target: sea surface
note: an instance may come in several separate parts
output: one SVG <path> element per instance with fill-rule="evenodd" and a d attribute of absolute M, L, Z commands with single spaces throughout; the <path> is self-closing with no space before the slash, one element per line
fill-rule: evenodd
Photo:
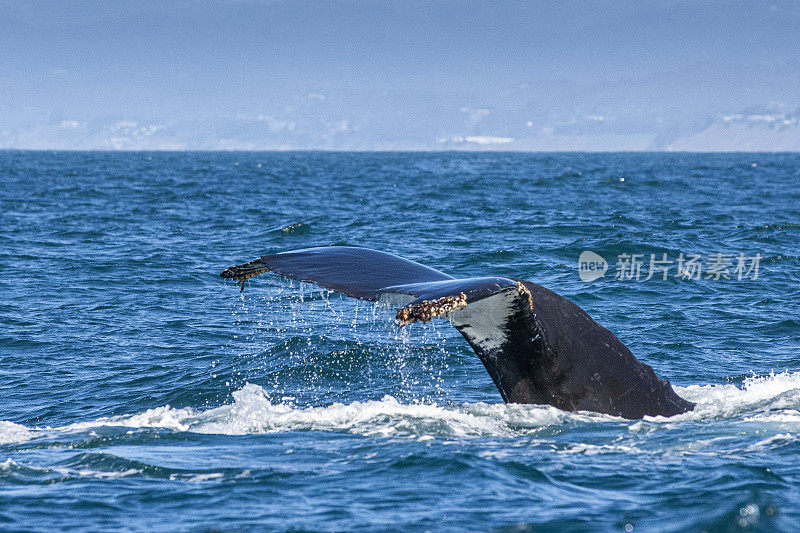
<path fill-rule="evenodd" d="M 0 152 L 0 531 L 104 530 L 191 531 L 799 531 L 800 527 L 800 155 L 786 154 L 175 153 L 25 152 Z M 698 407 L 687 415 L 632 421 L 588 412 L 568 413 L 549 406 L 506 405 L 464 339 L 444 320 L 398 329 L 393 310 L 266 274 L 247 281 L 244 290 L 218 276 L 221 269 L 269 253 L 321 245 L 356 245 L 392 252 L 457 276 L 502 275 L 534 280 L 579 304 Z M 588 250 L 607 261 L 605 276 L 581 282 L 577 258 Z M 685 268 L 693 253 L 701 272 Z"/>

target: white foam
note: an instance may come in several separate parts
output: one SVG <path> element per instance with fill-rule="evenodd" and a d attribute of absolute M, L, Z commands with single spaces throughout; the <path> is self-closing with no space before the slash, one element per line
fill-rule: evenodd
<path fill-rule="evenodd" d="M 77 430 L 86 430 L 101 427 L 157 428 L 168 429 L 179 431 L 189 431 L 191 420 L 198 415 L 199 411 L 191 408 L 174 409 L 168 405 L 154 408 L 137 414 L 105 417 L 92 421 L 75 423 L 67 426 L 51 429 L 57 429 L 70 431 Z"/>
<path fill-rule="evenodd" d="M 172 481 L 184 481 L 194 483 L 201 483 L 211 481 L 221 481 L 225 476 L 221 473 L 205 473 L 203 474 L 171 474 L 169 479 Z"/>
<path fill-rule="evenodd" d="M 498 416 L 498 409 L 502 410 L 503 406 L 479 404 L 463 406 L 443 406 L 435 404 L 417 403 L 403 404 L 390 395 L 378 401 L 354 402 L 348 404 L 336 403 L 328 406 L 300 408 L 284 404 L 274 404 L 270 402 L 264 389 L 256 385 L 250 384 L 234 393 L 234 403 L 201 413 L 192 421 L 192 431 L 204 433 L 239 434 L 290 431 L 328 431 L 354 433 L 369 436 L 385 436 L 405 435 L 421 438 L 428 436 L 449 436 L 453 437 L 512 434 L 507 424 L 514 416 L 513 411 L 508 411 L 509 417 Z M 533 410 L 548 411 L 545 407 L 529 407 Z"/>
<path fill-rule="evenodd" d="M 242 435 L 246 434 L 303 431 L 330 431 L 382 437 L 408 437 L 421 440 L 467 437 L 531 435 L 544 428 L 567 424 L 620 423 L 623 419 L 595 413 L 569 413 L 550 406 L 476 403 L 472 404 L 402 403 L 390 395 L 380 400 L 334 404 L 316 407 L 300 407 L 291 403 L 272 402 L 264 387 L 248 384 L 233 393 L 232 403 L 203 411 L 192 408 L 173 408 L 167 405 L 134 414 L 102 418 L 55 428 L 30 428 L 10 422 L 0 422 L 0 443 L 24 442 L 39 432 L 59 432 L 90 431 L 105 426 L 136 429 L 149 428 L 212 434 Z M 673 427 L 686 421 L 724 419 L 736 422 L 780 424 L 781 435 L 791 435 L 796 429 L 800 432 L 800 373 L 784 373 L 746 378 L 741 387 L 731 384 L 676 387 L 677 393 L 698 404 L 694 411 L 671 418 L 649 417 L 642 421 L 628 422 L 630 433 L 646 434 L 664 427 Z M 601 449 L 575 448 L 572 453 L 598 453 Z M 762 441 L 762 445 L 770 445 L 774 441 Z"/>
<path fill-rule="evenodd" d="M 733 384 L 715 385 L 694 385 L 686 387 L 675 387 L 678 394 L 697 404 L 694 411 L 680 416 L 684 418 L 708 418 L 731 417 L 748 414 L 756 415 L 763 420 L 770 419 L 777 421 L 793 417 L 800 408 L 800 372 L 783 372 L 778 374 L 772 373 L 767 376 L 752 376 L 745 379 L 740 387 Z"/>
<path fill-rule="evenodd" d="M 56 471 L 63 475 L 68 476 L 92 477 L 100 479 L 116 479 L 140 474 L 144 471 L 140 469 L 128 469 L 120 472 L 108 471 L 100 471 L 88 469 L 74 470 L 61 468 L 57 468 Z"/>
<path fill-rule="evenodd" d="M 597 445 L 586 443 L 575 443 L 560 451 L 561 453 L 572 454 L 595 455 L 610 453 L 625 453 L 627 454 L 642 453 L 640 450 L 633 446 L 621 445 L 610 445 L 606 444 L 602 445 Z"/>
<path fill-rule="evenodd" d="M 20 443 L 29 440 L 33 436 L 31 431 L 25 426 L 8 421 L 0 421 L 0 444 Z"/>
<path fill-rule="evenodd" d="M 107 417 L 57 428 L 44 428 L 40 431 L 85 431 L 104 426 L 134 428 L 156 428 L 199 433 L 236 435 L 293 431 L 326 431 L 351 433 L 369 436 L 408 436 L 423 440 L 438 437 L 453 437 L 517 435 L 564 422 L 614 419 L 605 415 L 568 413 L 549 406 L 489 404 L 481 403 L 472 404 L 440 405 L 433 403 L 403 403 L 388 395 L 376 401 L 341 403 L 318 407 L 299 407 L 289 404 L 271 402 L 265 389 L 258 385 L 248 384 L 233 394 L 233 403 L 204 411 L 188 408 L 177 409 L 165 406 L 148 410 L 138 414 Z"/>
<path fill-rule="evenodd" d="M 798 441 L 798 438 L 788 433 L 779 433 L 761 440 L 748 446 L 747 451 L 759 451 L 763 449 L 770 449 L 788 443 L 793 443 Z"/>

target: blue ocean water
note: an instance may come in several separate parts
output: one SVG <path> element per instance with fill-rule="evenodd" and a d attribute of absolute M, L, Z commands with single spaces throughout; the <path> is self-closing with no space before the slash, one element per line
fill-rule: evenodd
<path fill-rule="evenodd" d="M 680 531 L 799 530 L 800 519 L 800 155 L 785 154 L 143 153 L 0 152 L 0 530 L 221 530 L 408 531 Z M 698 406 L 692 414 L 635 421 L 539 406 L 504 405 L 485 370 L 460 335 L 444 321 L 396 329 L 393 311 L 265 274 L 248 281 L 244 291 L 219 277 L 221 269 L 267 253 L 332 244 L 365 246 L 395 253 L 455 275 L 504 275 L 533 280 L 576 302 Z M 604 278 L 581 282 L 577 257 L 589 249 L 609 262 Z M 701 279 L 679 277 L 677 260 L 701 255 Z M 674 262 L 667 274 L 648 277 L 650 256 Z M 624 267 L 624 257 L 641 254 L 640 277 Z M 740 254 L 749 270 L 737 270 Z"/>

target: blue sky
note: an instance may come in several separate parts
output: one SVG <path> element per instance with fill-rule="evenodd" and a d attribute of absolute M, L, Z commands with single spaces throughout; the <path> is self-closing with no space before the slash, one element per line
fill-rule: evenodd
<path fill-rule="evenodd" d="M 570 2 L 262 1 L 253 0 L 104 2 L 0 0 L 0 148 L 91 149 L 591 150 L 800 150 L 800 1 L 657 2 L 635 1 Z"/>

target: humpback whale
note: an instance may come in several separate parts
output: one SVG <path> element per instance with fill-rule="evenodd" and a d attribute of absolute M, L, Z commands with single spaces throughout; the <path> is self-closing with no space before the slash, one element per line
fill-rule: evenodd
<path fill-rule="evenodd" d="M 358 247 L 331 246 L 290 251 L 264 256 L 249 262 L 224 269 L 220 276 L 240 282 L 243 291 L 245 280 L 262 273 L 271 272 L 293 279 L 318 285 L 354 298 L 381 302 L 399 307 L 396 317 L 400 326 L 444 316 L 465 338 L 480 359 L 506 403 L 547 404 L 568 411 L 592 411 L 633 419 L 649 416 L 670 416 L 693 410 L 694 404 L 677 395 L 668 381 L 659 379 L 652 368 L 636 359 L 629 349 L 611 332 L 596 322 L 578 305 L 531 281 L 505 277 L 458 278 L 392 254 Z"/>

